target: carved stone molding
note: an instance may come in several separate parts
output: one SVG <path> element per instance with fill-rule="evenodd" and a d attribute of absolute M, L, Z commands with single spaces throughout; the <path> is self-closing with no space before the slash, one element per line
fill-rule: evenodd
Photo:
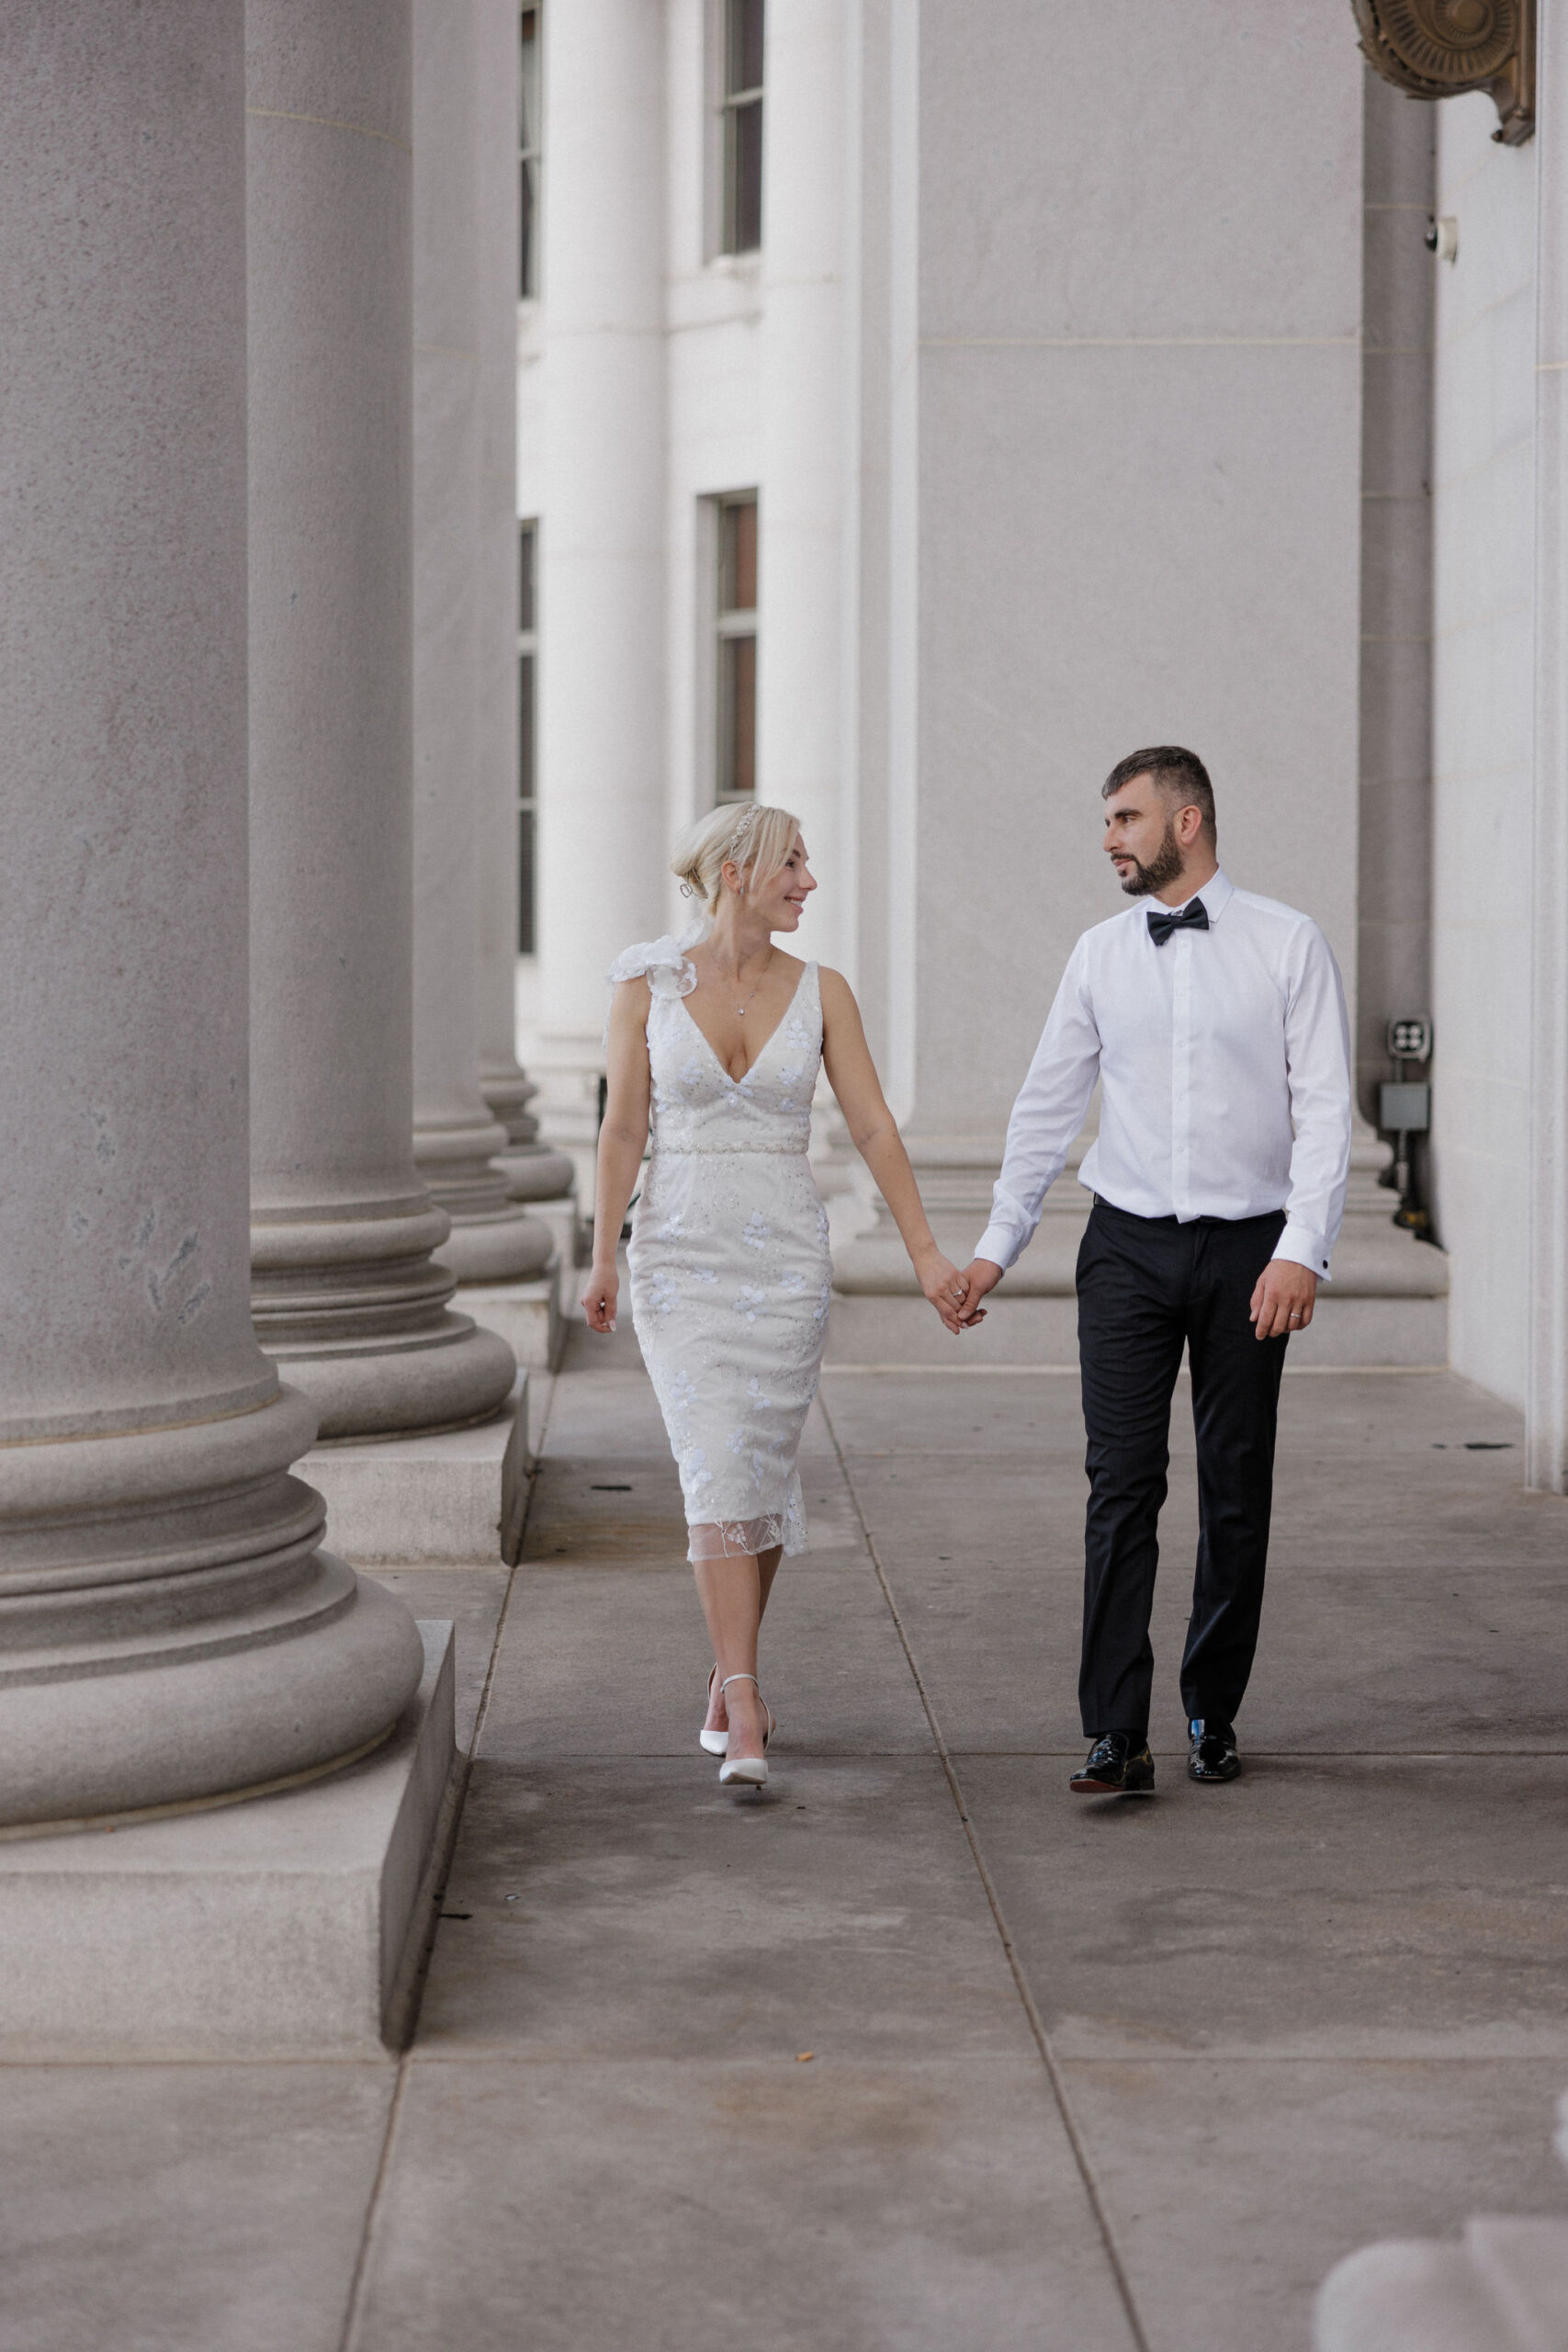
<path fill-rule="evenodd" d="M 1487 90 L 1496 105 L 1501 121 L 1494 138 L 1517 146 L 1534 132 L 1536 0 L 1351 0 L 1364 55 L 1382 77 L 1416 99 L 1436 100 L 1477 90 Z"/>

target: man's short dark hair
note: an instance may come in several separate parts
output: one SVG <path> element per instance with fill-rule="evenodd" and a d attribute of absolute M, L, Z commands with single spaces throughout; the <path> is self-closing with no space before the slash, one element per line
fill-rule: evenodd
<path fill-rule="evenodd" d="M 1186 805 L 1197 806 L 1201 814 L 1204 831 L 1213 846 L 1217 838 L 1214 796 L 1210 777 L 1201 759 L 1190 751 L 1174 745 L 1141 749 L 1118 761 L 1102 787 L 1102 798 L 1108 798 L 1140 776 L 1147 775 L 1173 811 Z"/>

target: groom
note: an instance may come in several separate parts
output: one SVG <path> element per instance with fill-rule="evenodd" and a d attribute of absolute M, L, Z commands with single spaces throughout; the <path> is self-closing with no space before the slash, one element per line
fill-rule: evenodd
<path fill-rule="evenodd" d="M 1200 1505 L 1196 1583 L 1180 1676 L 1192 1780 L 1213 1784 L 1240 1772 L 1234 1725 L 1257 1646 L 1269 1534 L 1278 1394 L 1289 1334 L 1308 1327 L 1343 1216 L 1352 1122 L 1348 1025 L 1339 972 L 1324 935 L 1306 915 L 1235 888 L 1217 864 L 1214 796 L 1203 763 L 1189 750 L 1162 746 L 1122 759 L 1103 786 L 1105 850 L 1133 906 L 1082 935 L 1074 949 L 1011 1118 L 990 1222 L 968 1271 L 967 1322 L 1028 1243 L 1100 1080 L 1100 1125 L 1079 1178 L 1096 1197 L 1077 1261 L 1078 1331 L 1089 1485 L 1080 1702 L 1090 1754 L 1069 1785 L 1082 1793 L 1153 1793 L 1155 1767 L 1146 1743 L 1154 1657 L 1148 1634 L 1167 1474 L 1169 1407 L 1185 1345 L 1191 1374 Z"/>

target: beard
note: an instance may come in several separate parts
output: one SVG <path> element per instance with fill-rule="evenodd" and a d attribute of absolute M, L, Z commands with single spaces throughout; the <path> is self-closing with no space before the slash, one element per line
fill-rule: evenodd
<path fill-rule="evenodd" d="M 1175 832 L 1173 820 L 1168 820 L 1167 830 L 1159 849 L 1147 865 L 1134 859 L 1132 874 L 1121 879 L 1121 887 L 1126 895 L 1137 897 L 1159 891 L 1177 880 L 1183 871 L 1184 860 Z"/>

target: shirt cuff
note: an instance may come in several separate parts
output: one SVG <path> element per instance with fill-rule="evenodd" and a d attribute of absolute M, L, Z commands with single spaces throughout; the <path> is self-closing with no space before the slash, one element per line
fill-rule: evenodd
<path fill-rule="evenodd" d="M 1006 1227 L 994 1223 L 987 1227 L 973 1254 L 998 1265 L 1005 1272 L 1014 1263 L 1022 1248 L 1022 1239 Z"/>
<path fill-rule="evenodd" d="M 1296 1221 L 1288 1221 L 1272 1252 L 1273 1258 L 1295 1262 L 1314 1272 L 1321 1282 L 1330 1282 L 1328 1248 L 1322 1236 Z"/>

